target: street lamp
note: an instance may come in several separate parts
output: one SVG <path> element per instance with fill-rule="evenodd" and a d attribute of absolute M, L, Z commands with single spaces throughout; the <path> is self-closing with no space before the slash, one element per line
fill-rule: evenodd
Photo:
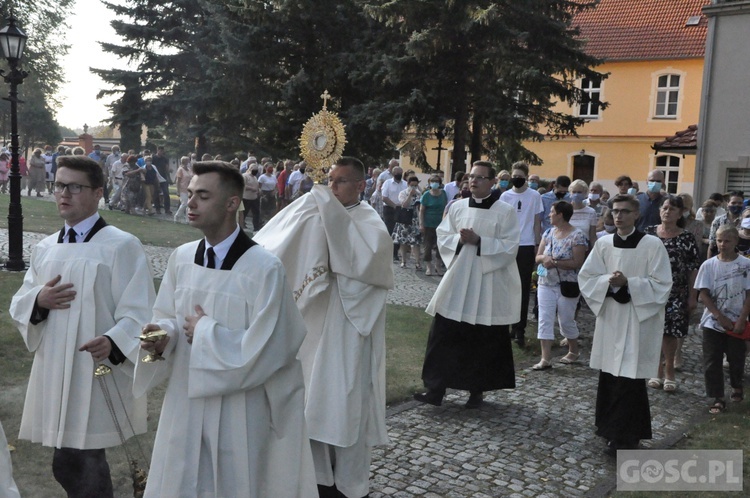
<path fill-rule="evenodd" d="M 8 62 L 10 69 L 8 75 L 0 69 L 0 74 L 10 86 L 9 97 L 4 99 L 10 101 L 11 117 L 11 150 L 12 154 L 10 180 L 10 201 L 8 215 L 8 259 L 5 264 L 6 269 L 12 271 L 21 271 L 25 269 L 25 264 L 23 260 L 23 221 L 21 201 L 21 178 L 19 166 L 19 152 L 17 106 L 19 102 L 17 95 L 17 86 L 22 83 L 28 73 L 18 68 L 24 50 L 27 36 L 15 23 L 15 19 L 12 14 L 8 18 L 8 24 L 0 32 L 0 44 L 4 56 Z"/>

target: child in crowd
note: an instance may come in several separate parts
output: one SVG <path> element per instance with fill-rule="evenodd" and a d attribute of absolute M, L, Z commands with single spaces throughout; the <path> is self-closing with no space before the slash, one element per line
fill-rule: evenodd
<path fill-rule="evenodd" d="M 733 225 L 723 225 L 716 230 L 716 238 L 719 254 L 709 259 L 701 265 L 694 285 L 705 308 L 700 324 L 703 330 L 703 346 L 704 372 L 707 396 L 715 398 L 709 409 L 709 413 L 716 414 L 723 412 L 727 406 L 724 397 L 724 376 L 722 366 L 722 358 L 725 353 L 729 363 L 730 384 L 732 388 L 730 399 L 734 402 L 742 401 L 746 345 L 744 340 L 732 336 L 726 331 L 733 331 L 736 335 L 744 331 L 750 311 L 750 259 L 738 255 L 735 250 L 739 240 L 739 233 Z"/>

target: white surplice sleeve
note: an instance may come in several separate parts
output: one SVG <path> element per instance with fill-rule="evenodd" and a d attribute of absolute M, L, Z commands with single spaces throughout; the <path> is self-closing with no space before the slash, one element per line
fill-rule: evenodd
<path fill-rule="evenodd" d="M 520 229 L 517 216 L 509 206 L 507 209 L 502 204 L 500 214 L 501 218 L 495 226 L 495 232 L 494 236 L 489 236 L 481 235 L 480 249 L 482 273 L 486 274 L 515 263 L 520 239 Z"/>
<path fill-rule="evenodd" d="M 190 357 L 188 392 L 190 398 L 218 396 L 249 390 L 264 384 L 278 371 L 296 361 L 296 356 L 305 334 L 304 322 L 286 285 L 285 273 L 280 261 L 266 267 L 265 278 L 257 292 L 252 308 L 254 313 L 249 318 L 249 326 L 244 330 L 230 330 L 213 317 L 204 316 L 196 324 Z"/>
<path fill-rule="evenodd" d="M 647 269 L 646 275 L 633 277 L 628 276 L 627 269 L 621 270 L 628 279 L 628 286 L 632 302 L 639 321 L 643 322 L 662 311 L 669 297 L 672 285 L 672 278 L 671 267 L 668 254 L 661 240 L 655 237 L 647 235 L 638 244 L 646 246 L 647 258 L 645 265 Z"/>
<path fill-rule="evenodd" d="M 603 252 L 607 246 L 612 246 L 612 235 L 608 235 L 598 240 L 595 244 L 593 249 L 586 259 L 578 275 L 578 279 L 580 290 L 588 305 L 596 317 L 599 316 L 610 286 L 609 282 L 612 272 L 607 269 L 604 257 Z"/>

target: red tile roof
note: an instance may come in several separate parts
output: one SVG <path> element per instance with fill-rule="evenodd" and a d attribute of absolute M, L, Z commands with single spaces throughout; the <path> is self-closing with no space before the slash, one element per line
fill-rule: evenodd
<path fill-rule="evenodd" d="M 652 147 L 653 150 L 657 151 L 686 151 L 695 150 L 697 147 L 697 135 L 698 125 L 690 125 L 687 130 L 679 131 L 674 136 L 666 137 L 664 141 L 656 142 Z"/>
<path fill-rule="evenodd" d="M 711 0 L 601 0 L 598 6 L 578 15 L 574 22 L 581 30 L 581 38 L 587 41 L 585 49 L 588 54 L 604 59 L 617 61 L 692 58 L 700 58 L 704 57 L 707 25 L 707 19 L 702 14 L 702 7 L 711 3 Z M 692 16 L 701 16 L 698 25 L 687 26 L 687 21 Z"/>

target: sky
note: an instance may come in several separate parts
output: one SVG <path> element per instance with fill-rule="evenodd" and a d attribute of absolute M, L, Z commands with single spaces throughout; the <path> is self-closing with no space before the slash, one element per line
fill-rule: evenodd
<path fill-rule="evenodd" d="M 71 11 L 76 13 L 69 22 L 70 29 L 67 33 L 67 42 L 70 46 L 69 54 L 60 62 L 65 69 L 66 83 L 62 85 L 58 95 L 61 105 L 57 110 L 57 119 L 59 124 L 74 129 L 81 129 L 85 123 L 91 127 L 99 125 L 102 120 L 108 118 L 109 112 L 106 107 L 107 99 L 96 100 L 97 93 L 106 86 L 100 78 L 89 71 L 89 67 L 102 68 L 106 69 L 123 65 L 115 55 L 104 53 L 97 41 L 120 42 L 109 23 L 116 16 L 98 0 L 77 0 L 75 7 Z"/>

